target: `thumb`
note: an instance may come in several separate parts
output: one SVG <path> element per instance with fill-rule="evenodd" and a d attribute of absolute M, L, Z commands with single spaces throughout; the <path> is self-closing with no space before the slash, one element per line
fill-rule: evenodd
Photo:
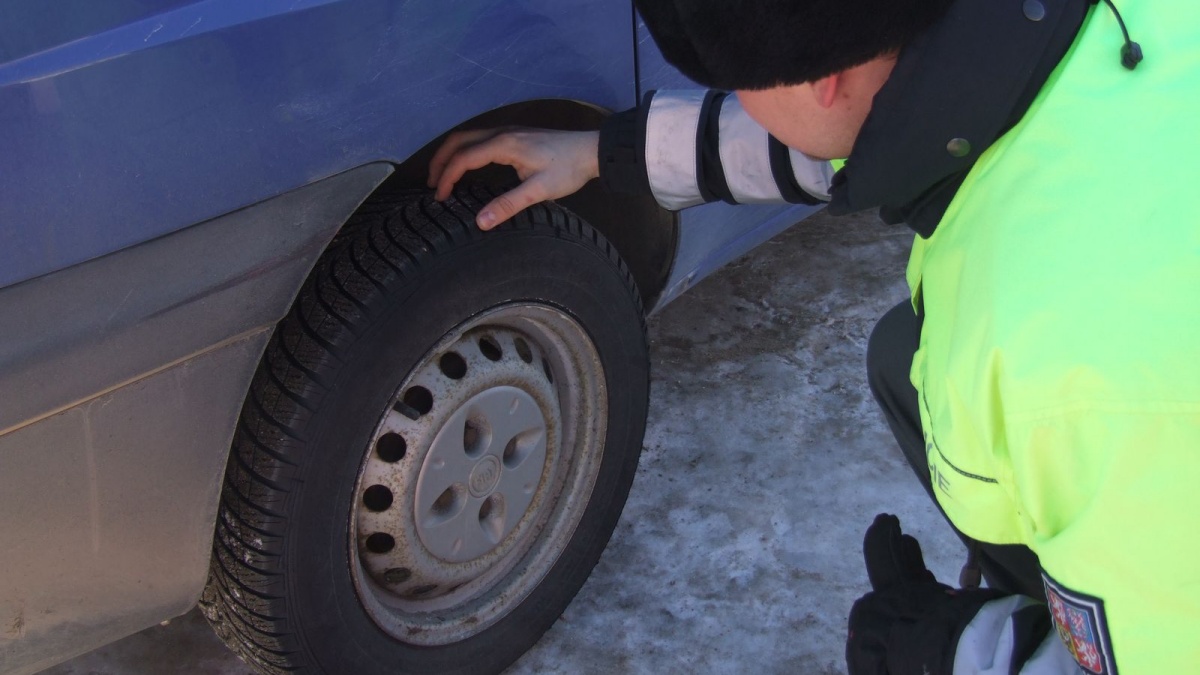
<path fill-rule="evenodd" d="M 923 554 L 918 540 L 910 535 L 904 534 L 900 540 L 900 551 L 899 556 L 902 572 L 910 581 L 936 581 L 935 577 L 928 569 L 923 558 Z"/>

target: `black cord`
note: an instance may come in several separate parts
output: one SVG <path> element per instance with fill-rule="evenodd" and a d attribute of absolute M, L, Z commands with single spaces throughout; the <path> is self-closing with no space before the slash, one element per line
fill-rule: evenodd
<path fill-rule="evenodd" d="M 1115 17 L 1123 34 L 1124 38 L 1127 43 L 1131 41 L 1127 28 L 1121 15 L 1111 0 L 1103 0 L 1109 6 Z"/>
<path fill-rule="evenodd" d="M 1133 70 L 1143 59 L 1143 55 L 1141 47 L 1138 43 L 1133 41 L 1130 36 L 1122 16 L 1114 4 L 1112 0 L 1104 0 L 1114 15 L 1122 32 L 1125 42 L 1121 49 L 1121 63 L 1126 69 Z"/>

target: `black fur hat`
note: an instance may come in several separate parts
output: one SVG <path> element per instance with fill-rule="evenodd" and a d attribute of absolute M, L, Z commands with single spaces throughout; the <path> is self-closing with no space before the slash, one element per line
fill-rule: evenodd
<path fill-rule="evenodd" d="M 901 48 L 940 17 L 954 0 L 635 0 L 639 12 L 667 61 L 698 83 L 716 89 L 762 89 L 813 81 Z"/>

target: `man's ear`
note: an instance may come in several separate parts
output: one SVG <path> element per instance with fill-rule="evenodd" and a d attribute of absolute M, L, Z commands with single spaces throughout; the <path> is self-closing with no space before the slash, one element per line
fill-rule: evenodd
<path fill-rule="evenodd" d="M 837 72 L 820 79 L 812 82 L 812 89 L 818 104 L 824 108 L 830 108 L 835 101 L 841 85 L 842 72 Z"/>

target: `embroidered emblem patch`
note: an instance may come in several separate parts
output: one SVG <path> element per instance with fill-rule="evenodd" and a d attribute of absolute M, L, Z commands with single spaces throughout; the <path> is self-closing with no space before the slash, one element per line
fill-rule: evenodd
<path fill-rule="evenodd" d="M 1047 601 L 1058 635 L 1080 667 L 1087 673 L 1098 675 L 1116 675 L 1117 671 L 1102 600 L 1066 589 L 1043 571 L 1042 575 L 1046 591 Z"/>

